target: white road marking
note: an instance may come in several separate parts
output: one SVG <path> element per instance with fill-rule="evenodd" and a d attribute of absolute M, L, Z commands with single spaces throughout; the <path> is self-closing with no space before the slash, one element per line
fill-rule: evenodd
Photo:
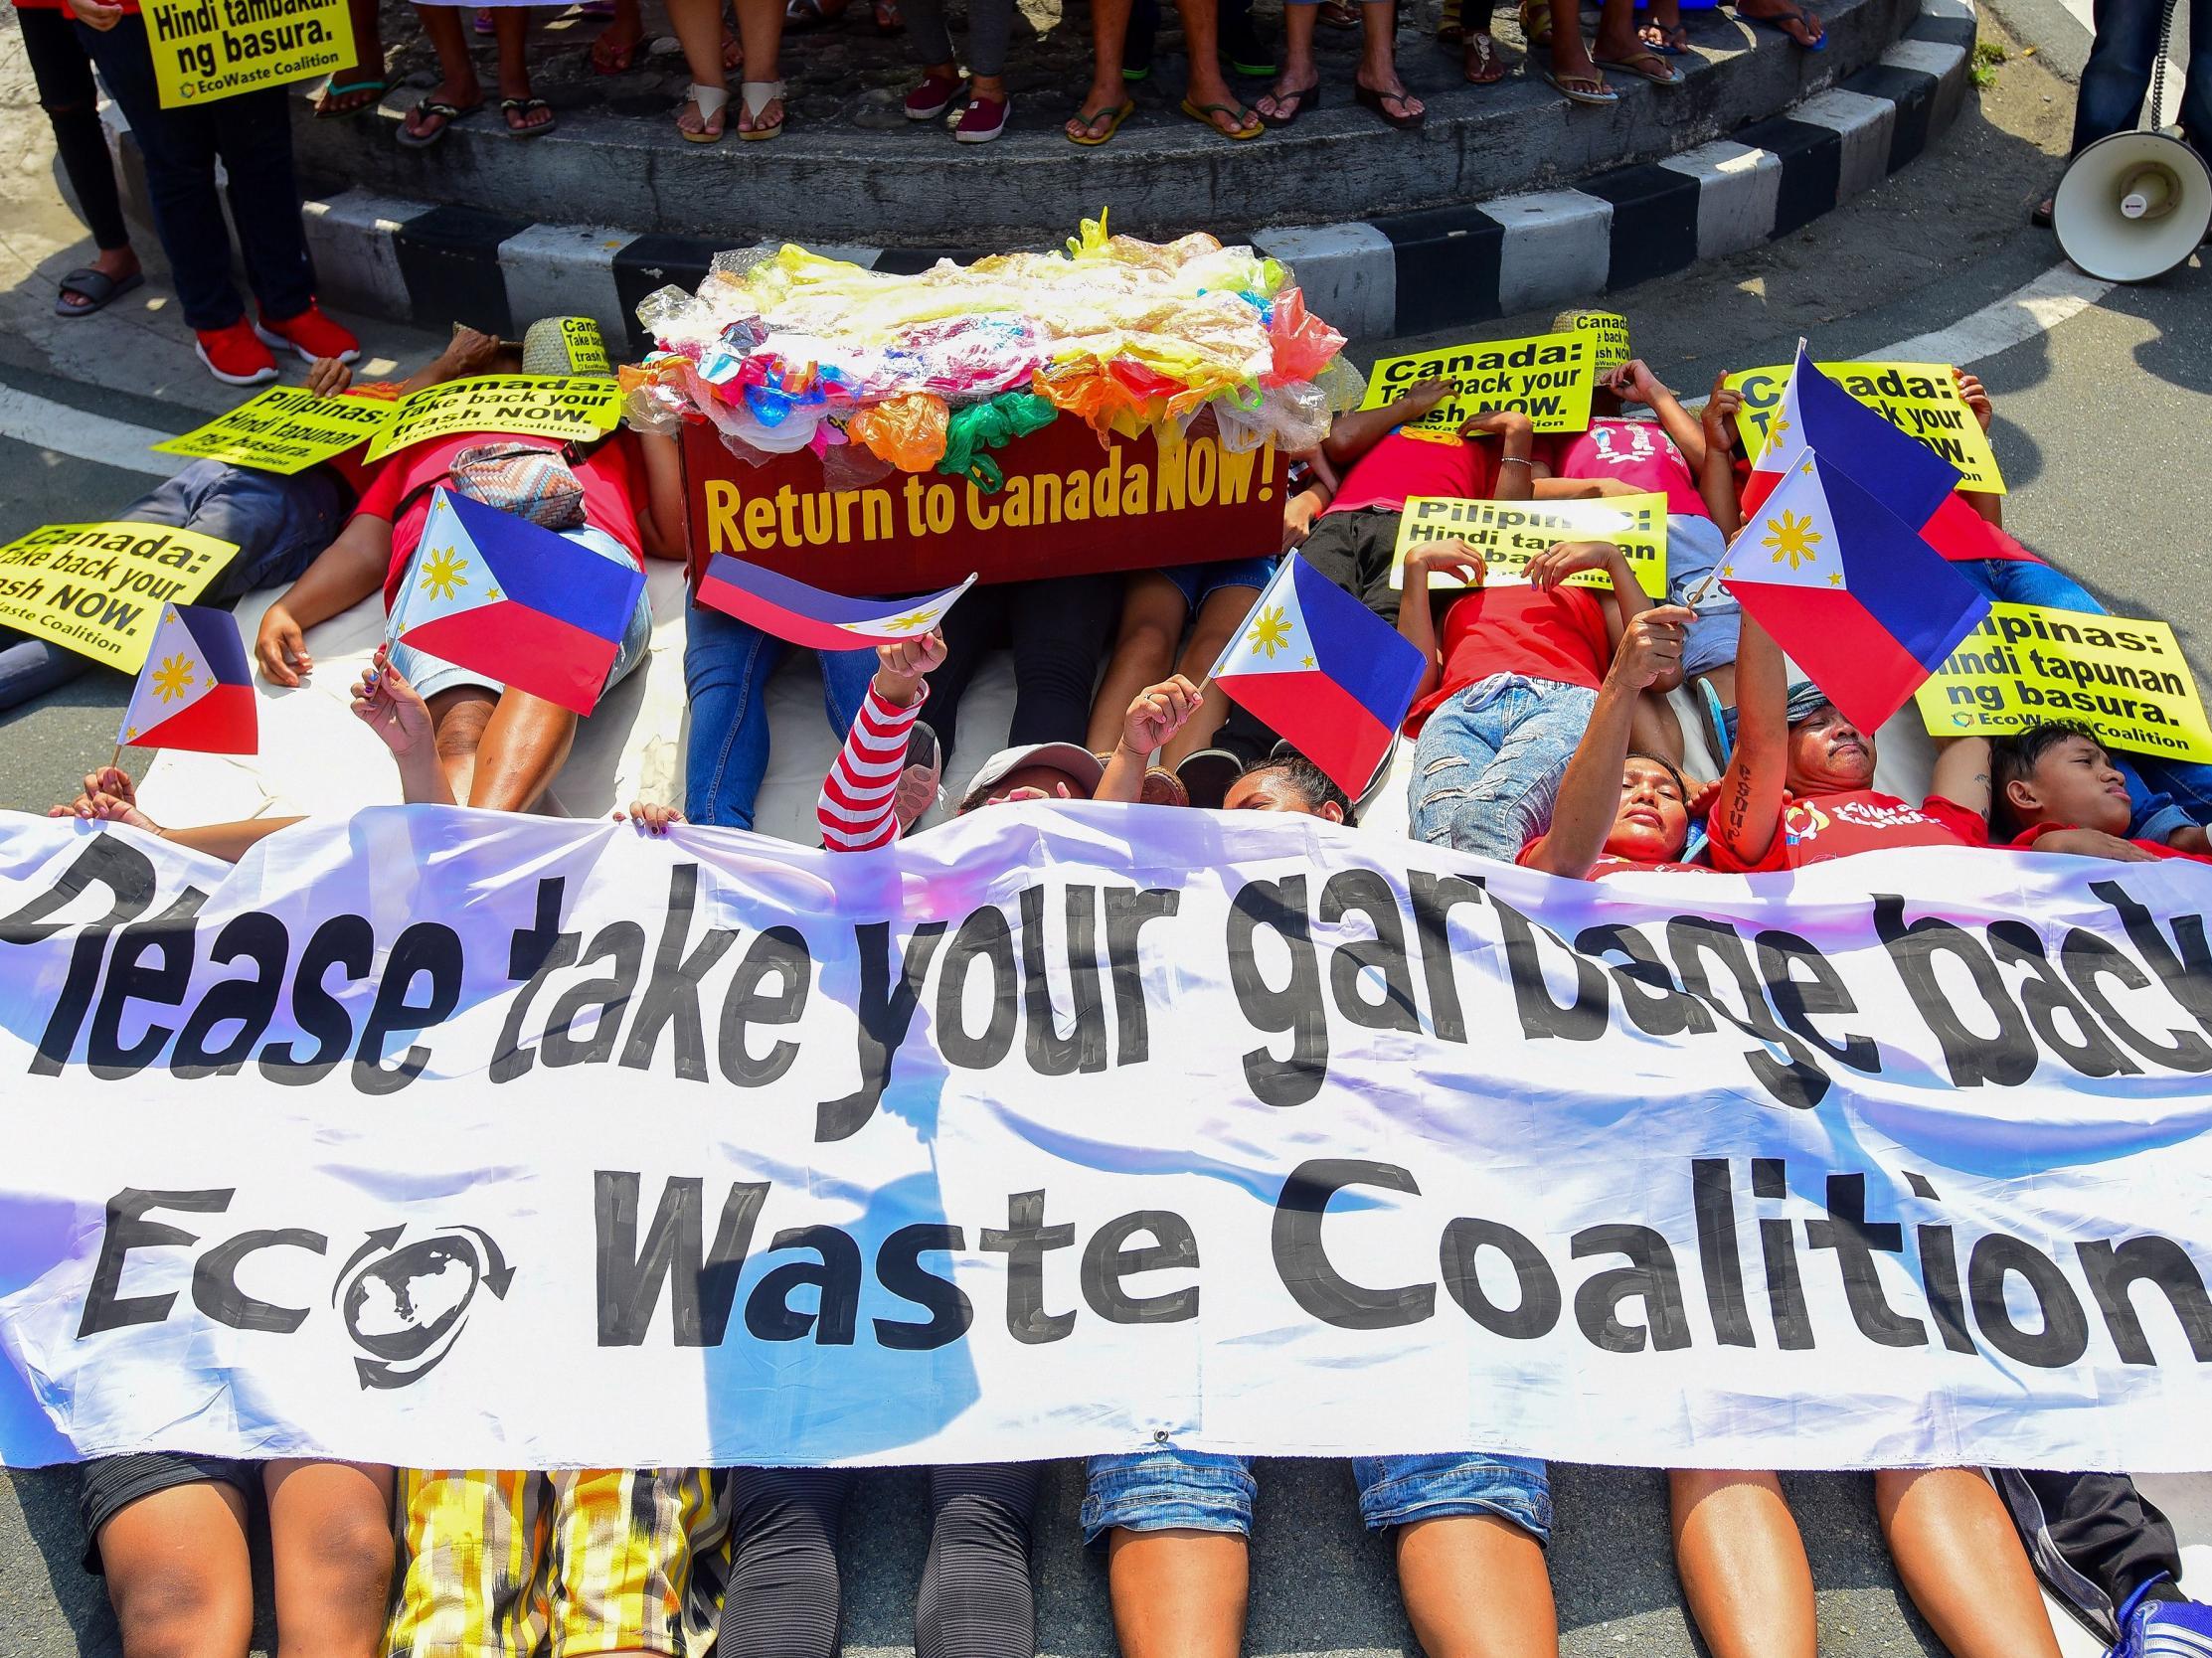
<path fill-rule="evenodd" d="M 170 433 L 91 414 L 0 385 L 0 435 L 54 453 L 158 477 L 172 476 L 183 463 L 171 456 L 149 452 L 150 444 L 168 439 Z"/>
<path fill-rule="evenodd" d="M 2086 275 L 2068 263 L 2060 263 L 2019 288 L 1943 329 L 1918 335 L 1871 355 L 1873 360 L 1953 363 L 1963 366 L 2000 353 L 2058 325 L 2096 304 L 2115 284 Z"/>

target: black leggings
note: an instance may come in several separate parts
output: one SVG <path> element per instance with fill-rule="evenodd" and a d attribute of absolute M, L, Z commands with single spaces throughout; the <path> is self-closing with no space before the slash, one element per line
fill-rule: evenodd
<path fill-rule="evenodd" d="M 96 108 L 96 91 L 90 63 L 72 22 L 59 8 L 21 7 L 16 13 L 40 102 L 48 114 L 60 159 L 94 243 L 104 252 L 129 246 L 113 170 Z"/>
<path fill-rule="evenodd" d="M 946 662 L 929 677 L 929 696 L 920 718 L 936 734 L 947 757 L 953 749 L 959 701 L 988 651 L 1002 644 L 1012 647 L 1017 700 L 1007 741 L 1012 747 L 1055 741 L 1085 745 L 1099 667 L 1120 615 L 1122 578 L 1118 573 L 1053 578 L 975 587 L 966 594 L 945 620 Z"/>
<path fill-rule="evenodd" d="M 734 1469 L 733 1560 L 717 1648 L 718 1658 L 832 1658 L 840 1645 L 841 1597 L 836 1549 L 855 1469 Z M 1036 1463 L 931 1467 L 930 1471 L 931 1542 L 916 1602 L 916 1658 L 1035 1658 L 1034 1596 L 1028 1556 L 1040 1468 Z"/>

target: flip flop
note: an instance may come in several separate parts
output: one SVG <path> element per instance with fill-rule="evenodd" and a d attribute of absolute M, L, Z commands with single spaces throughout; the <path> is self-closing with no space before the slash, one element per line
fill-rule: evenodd
<path fill-rule="evenodd" d="M 519 113 L 526 116 L 540 110 L 546 111 L 548 118 L 538 124 L 517 126 L 512 120 L 506 120 L 506 132 L 509 137 L 520 139 L 536 138 L 552 131 L 558 126 L 558 119 L 548 103 L 541 97 L 531 96 L 522 98 L 507 97 L 499 100 L 499 107 L 504 117 Z"/>
<path fill-rule="evenodd" d="M 1362 21 L 1358 6 L 1350 0 L 1319 0 L 1316 10 L 1316 21 L 1322 25 L 1333 29 L 1352 30 L 1360 27 Z"/>
<path fill-rule="evenodd" d="M 314 118 L 322 120 L 345 118 L 374 109 L 388 89 L 388 82 L 380 77 L 341 84 L 331 76 L 315 95 Z M 324 102 L 361 93 L 372 93 L 365 101 L 344 109 L 326 108 Z"/>
<path fill-rule="evenodd" d="M 832 26 L 842 18 L 846 6 L 840 5 L 832 12 L 821 0 L 788 0 L 784 10 L 784 34 L 803 34 L 816 32 Z"/>
<path fill-rule="evenodd" d="M 779 80 L 774 82 L 746 82 L 741 83 L 742 107 L 749 118 L 759 124 L 761 114 L 769 104 L 783 102 L 786 94 L 786 83 Z M 739 126 L 737 136 L 744 141 L 763 141 L 779 137 L 787 118 L 787 108 L 780 112 L 777 121 L 769 125 Z"/>
<path fill-rule="evenodd" d="M 1594 78 L 1580 77 L 1559 77 L 1548 66 L 1538 71 L 1542 80 L 1571 101 L 1585 106 L 1604 107 L 1616 105 L 1619 100 L 1617 92 Z"/>
<path fill-rule="evenodd" d="M 1502 81 L 1506 72 L 1505 65 L 1497 50 L 1494 38 L 1484 33 L 1474 33 L 1466 37 L 1461 57 L 1462 77 L 1466 83 L 1474 85 L 1490 85 Z"/>
<path fill-rule="evenodd" d="M 1080 113 L 1075 121 L 1085 129 L 1086 136 L 1079 137 L 1072 133 L 1067 133 L 1070 142 L 1086 147 L 1095 147 L 1104 144 L 1112 138 L 1122 124 L 1135 110 L 1134 101 L 1124 100 L 1118 105 L 1101 109 L 1087 116 Z M 1097 130 L 1101 121 L 1108 122 L 1103 131 Z"/>
<path fill-rule="evenodd" d="M 435 116 L 440 123 L 426 133 L 413 133 L 404 119 L 396 134 L 396 141 L 404 147 L 426 149 L 440 141 L 452 124 L 481 109 L 484 103 L 481 98 L 464 107 L 425 96 L 416 103 L 409 112 L 409 117 Z"/>
<path fill-rule="evenodd" d="M 1368 108 L 1395 131 L 1418 131 L 1425 125 L 1426 109 L 1416 112 L 1404 112 L 1404 105 L 1414 99 L 1410 92 L 1388 92 L 1355 84 L 1355 102 Z M 1385 105 L 1393 100 L 1401 105 L 1401 113 L 1394 115 Z"/>
<path fill-rule="evenodd" d="M 114 299 L 143 284 L 142 271 L 133 271 L 119 280 L 91 267 L 81 267 L 64 274 L 58 285 L 59 290 L 55 303 L 55 315 L 66 318 L 91 315 L 103 308 Z M 76 292 L 88 302 L 81 306 L 68 306 L 63 295 Z"/>
<path fill-rule="evenodd" d="M 1611 69 L 1642 79 L 1660 88 L 1679 88 L 1688 79 L 1682 70 L 1665 62 L 1664 58 L 1654 51 L 1646 51 L 1627 59 L 1594 58 L 1594 62 L 1602 69 Z M 1656 65 L 1658 74 L 1651 70 L 1640 65 Z"/>
<path fill-rule="evenodd" d="M 1639 28 L 1657 31 L 1661 38 L 1654 40 L 1639 34 L 1639 38 L 1650 51 L 1669 58 L 1685 56 L 1690 51 L 1686 26 L 1679 22 L 1672 25 L 1662 25 L 1649 21 Z"/>
<path fill-rule="evenodd" d="M 1268 127 L 1284 128 L 1290 126 L 1308 109 L 1318 107 L 1322 100 L 1321 83 L 1317 82 L 1313 86 L 1279 93 L 1268 93 L 1276 102 L 1278 114 L 1271 116 L 1255 108 L 1255 112 Z M 1284 100 L 1294 100 L 1287 115 L 1280 113 Z"/>
<path fill-rule="evenodd" d="M 686 101 L 698 105 L 702 129 L 695 133 L 678 125 L 677 132 L 685 141 L 697 144 L 718 143 L 725 134 L 726 126 L 711 126 L 724 112 L 729 101 L 728 89 L 694 83 L 687 89 Z M 679 120 L 682 112 L 679 107 Z"/>
<path fill-rule="evenodd" d="M 601 76 L 616 76 L 627 72 L 633 65 L 637 51 L 642 44 L 642 37 L 619 49 L 611 47 L 603 34 L 592 44 L 589 61 L 595 74 Z"/>
<path fill-rule="evenodd" d="M 1757 16 L 1746 14 L 1739 5 L 1738 15 L 1741 20 L 1754 26 L 1770 28 L 1783 35 L 1808 53 L 1816 53 L 1826 50 L 1827 38 L 1824 26 L 1816 39 L 1809 44 L 1798 42 L 1787 26 L 1793 22 L 1811 28 L 1811 21 L 1802 6 L 1791 3 L 1787 10 L 1773 15 Z"/>
<path fill-rule="evenodd" d="M 1183 114 L 1213 131 L 1216 135 L 1233 142 L 1249 141 L 1260 137 L 1266 131 L 1266 123 L 1249 107 L 1220 103 L 1200 105 L 1187 96 L 1181 101 L 1180 109 Z M 1229 113 L 1237 120 L 1239 129 L 1233 132 L 1224 130 L 1212 119 L 1218 113 Z"/>

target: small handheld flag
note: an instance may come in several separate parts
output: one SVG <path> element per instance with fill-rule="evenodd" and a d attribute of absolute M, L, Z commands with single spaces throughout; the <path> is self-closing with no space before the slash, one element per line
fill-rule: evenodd
<path fill-rule="evenodd" d="M 920 636 L 936 626 L 978 578 L 973 575 L 954 587 L 893 604 L 873 599 L 856 599 L 825 591 L 723 553 L 712 558 L 697 582 L 697 601 L 748 622 L 770 635 L 810 649 L 849 650 Z"/>
<path fill-rule="evenodd" d="M 170 604 L 163 610 L 118 732 L 117 746 L 172 748 L 224 753 L 255 753 L 257 749 L 257 718 L 247 655 L 232 614 L 216 607 Z"/>
<path fill-rule="evenodd" d="M 1211 671 L 1211 681 L 1297 746 L 1355 800 L 1362 794 L 1387 754 L 1413 702 L 1426 667 L 1419 649 L 1300 556 L 1291 553 L 1283 562 Z"/>
<path fill-rule="evenodd" d="M 1870 732 L 1897 711 L 1989 609 L 1989 602 L 1930 548 L 1918 532 L 1817 451 L 1804 450 L 1731 544 L 1718 572 L 1723 583 L 1853 724 Z"/>
<path fill-rule="evenodd" d="M 436 490 L 391 622 L 391 637 L 585 716 L 593 712 L 645 582 L 643 574 L 516 516 L 440 489 Z"/>
<path fill-rule="evenodd" d="M 1743 492 L 1743 511 L 1754 513 L 1806 449 L 1816 450 L 1832 470 L 1841 470 L 1869 490 L 1877 489 L 1889 510 L 1917 531 L 1947 502 L 1962 476 L 1957 468 L 1834 384 L 1811 362 L 1805 341 L 1800 340 L 1793 370 Z"/>

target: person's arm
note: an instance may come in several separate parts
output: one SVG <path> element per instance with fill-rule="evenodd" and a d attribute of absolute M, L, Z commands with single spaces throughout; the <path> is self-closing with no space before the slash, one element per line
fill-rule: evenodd
<path fill-rule="evenodd" d="M 642 546 L 649 556 L 678 560 L 688 558 L 680 451 L 677 440 L 669 435 L 638 433 L 638 441 L 646 477 L 646 497 L 639 519 Z"/>
<path fill-rule="evenodd" d="M 449 780 L 436 751 L 434 725 L 425 703 L 401 672 L 389 663 L 389 644 L 379 644 L 370 668 L 364 671 L 353 692 L 351 710 L 392 753 L 401 778 L 403 803 L 455 804 Z"/>
<path fill-rule="evenodd" d="M 1642 590 L 1624 555 L 1615 543 L 1602 541 L 1560 542 L 1531 560 L 1525 572 L 1531 585 L 1550 591 L 1568 578 L 1589 571 L 1605 571 L 1610 578 L 1613 590 L 1613 604 L 1608 627 L 1609 643 L 1616 650 L 1636 618 L 1658 602 Z M 1678 657 L 1670 679 L 1663 675 L 1652 687 L 1659 692 L 1671 691 L 1680 681 Z"/>
<path fill-rule="evenodd" d="M 277 685 L 296 688 L 314 664 L 303 643 L 304 630 L 332 617 L 380 589 L 388 571 L 392 552 L 392 524 L 385 520 L 357 512 L 333 542 L 261 616 L 255 649 L 263 675 Z"/>
<path fill-rule="evenodd" d="M 1615 372 L 1613 383 L 1616 393 L 1648 407 L 1669 438 L 1674 442 L 1694 474 L 1702 468 L 1705 457 L 1705 437 L 1703 423 L 1684 409 L 1672 391 L 1659 381 L 1641 359 L 1631 359 Z"/>
<path fill-rule="evenodd" d="M 1727 386 L 1725 370 L 1717 379 L 1701 415 L 1703 450 L 1698 469 L 1700 492 L 1708 512 L 1726 539 L 1735 537 L 1742 525 L 1741 497 L 1736 484 L 1734 465 L 1735 418 L 1741 406 L 1741 394 Z"/>
<path fill-rule="evenodd" d="M 1515 411 L 1487 411 L 1475 415 L 1461 425 L 1459 436 L 1470 441 L 1481 435 L 1496 435 L 1502 447 L 1490 498 L 1500 500 L 1530 500 L 1536 480 L 1535 465 L 1532 453 L 1534 439 L 1531 421 L 1525 414 Z"/>
<path fill-rule="evenodd" d="M 263 838 L 305 820 L 300 816 L 237 821 L 177 829 L 160 826 L 138 807 L 127 776 L 111 766 L 93 775 L 99 778 L 121 778 L 124 792 L 120 795 L 87 786 L 86 792 L 73 802 L 51 808 L 47 816 L 126 824 L 184 848 L 234 864 Z"/>
<path fill-rule="evenodd" d="M 1619 812 L 1621 773 L 1641 693 L 1669 674 L 1679 680 L 1684 631 L 1695 613 L 1680 606 L 1656 606 L 1642 612 L 1627 629 L 1608 671 L 1589 722 L 1564 774 L 1549 828 L 1521 858 L 1526 866 L 1572 879 L 1584 879 L 1601 854 Z"/>
<path fill-rule="evenodd" d="M 817 821 L 826 847 L 833 851 L 863 851 L 889 846 L 901 832 L 895 809 L 898 784 L 906 764 L 909 735 L 927 695 L 925 676 L 944 661 L 945 647 L 941 634 L 934 629 L 922 637 L 886 643 L 878 647 L 879 666 L 843 746 L 826 776 L 817 800 Z"/>
<path fill-rule="evenodd" d="M 1431 597 L 1430 579 L 1432 572 L 1440 571 L 1458 576 L 1471 588 L 1482 586 L 1486 576 L 1486 565 L 1465 543 L 1454 539 L 1418 546 L 1410 550 L 1404 565 L 1399 614 L 1399 632 L 1422 652 L 1425 670 L 1415 693 L 1416 701 L 1429 695 L 1442 682 L 1442 664 Z"/>
<path fill-rule="evenodd" d="M 1126 710 L 1120 737 L 1093 798 L 1102 801 L 1136 803 L 1140 798 L 1151 755 L 1177 734 L 1202 704 L 1199 689 L 1185 676 L 1179 674 L 1139 692 Z"/>
<path fill-rule="evenodd" d="M 439 354 L 401 382 L 398 389 L 401 397 L 448 381 L 493 373 L 497 366 L 501 343 L 496 337 L 465 326 L 456 328 L 448 343 Z"/>
<path fill-rule="evenodd" d="M 2080 856 L 2120 862 L 2157 862 L 2156 856 L 2126 840 L 2097 830 L 2053 825 L 2040 829 L 2024 849 L 2041 853 Z"/>
<path fill-rule="evenodd" d="M 1421 382 L 1382 408 L 1351 412 L 1335 417 L 1321 451 L 1336 468 L 1346 469 L 1399 425 L 1425 416 L 1457 389 L 1455 381 L 1439 379 Z"/>
<path fill-rule="evenodd" d="M 1748 610 L 1742 616 L 1736 666 L 1738 737 L 1730 761 L 1718 785 L 1708 818 L 1708 835 L 1736 865 L 1756 866 L 1769 855 L 1780 820 L 1787 778 L 1788 730 L 1787 715 L 1787 673 L 1783 652 Z"/>
<path fill-rule="evenodd" d="M 1986 820 L 1991 817 L 1993 794 L 1991 783 L 1990 744 L 1985 737 L 1937 739 L 1938 752 L 1934 768 L 1931 792 Z"/>
<path fill-rule="evenodd" d="M 1535 478 L 1531 498 L 1538 500 L 1589 500 L 1645 493 L 1631 483 L 1616 477 L 1589 478 L 1556 477 L 1545 474 Z"/>
<path fill-rule="evenodd" d="M 1993 402 L 1979 378 L 1954 366 L 1953 372 L 1961 397 L 1985 435 L 1993 424 Z M 1969 506 L 1988 523 L 2002 527 L 2002 496 L 1986 492 L 1961 490 L 1960 494 Z"/>

